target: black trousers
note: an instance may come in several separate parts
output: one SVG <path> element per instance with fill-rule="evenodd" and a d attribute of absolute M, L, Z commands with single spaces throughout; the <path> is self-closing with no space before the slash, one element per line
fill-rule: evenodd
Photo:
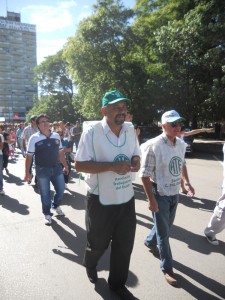
<path fill-rule="evenodd" d="M 99 196 L 87 193 L 86 202 L 86 216 L 87 244 L 84 257 L 84 266 L 91 268 L 96 268 L 98 261 L 108 247 L 111 241 L 110 268 L 108 282 L 111 287 L 115 289 L 123 287 L 127 280 L 131 255 L 133 248 L 136 226 L 135 202 L 133 197 L 128 203 L 117 205 L 102 205 L 99 201 Z"/>

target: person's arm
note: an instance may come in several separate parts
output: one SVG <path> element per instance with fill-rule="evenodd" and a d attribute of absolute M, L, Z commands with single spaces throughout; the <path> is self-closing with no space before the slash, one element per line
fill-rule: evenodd
<path fill-rule="evenodd" d="M 155 197 L 154 192 L 153 194 L 152 182 L 151 182 L 149 177 L 141 177 L 141 178 L 145 192 L 147 197 L 149 209 L 153 212 L 157 212 L 158 210 L 158 204 Z"/>
<path fill-rule="evenodd" d="M 134 155 L 133 157 L 132 155 L 131 162 L 131 172 L 138 172 L 140 168 L 140 156 L 136 155 Z"/>
<path fill-rule="evenodd" d="M 99 173 L 106 172 L 110 171 L 119 174 L 125 174 L 131 171 L 131 166 L 130 162 L 125 161 L 107 162 L 84 161 L 77 161 L 76 159 L 75 164 L 75 168 L 77 172 L 81 172 L 94 174 Z"/>
<path fill-rule="evenodd" d="M 25 139 L 22 139 L 23 147 L 25 154 L 26 152 L 27 149 L 26 148 L 26 143 Z"/>
<path fill-rule="evenodd" d="M 62 149 L 58 151 L 60 152 L 59 153 L 60 161 L 64 168 L 64 170 L 63 170 L 65 174 L 68 174 L 69 171 L 66 159 L 65 160 L 64 150 Z"/>
<path fill-rule="evenodd" d="M 27 149 L 26 140 L 26 129 L 25 131 L 26 127 L 21 134 L 22 144 L 25 154 Z"/>
<path fill-rule="evenodd" d="M 1 134 L 0 136 L 0 150 L 2 150 L 4 145 L 4 138 Z"/>
<path fill-rule="evenodd" d="M 188 188 L 190 192 L 189 194 L 190 196 L 194 196 L 195 192 L 195 191 L 191 184 L 189 180 L 188 172 L 187 169 L 186 164 L 184 164 L 182 170 L 182 178 L 184 179 L 185 183 L 185 184 Z"/>
<path fill-rule="evenodd" d="M 182 133 L 185 135 L 183 136 L 189 136 L 197 134 L 204 132 L 212 132 L 215 130 L 212 128 L 203 128 L 199 129 L 195 129 L 187 132 Z"/>
<path fill-rule="evenodd" d="M 25 173 L 24 180 L 29 182 L 30 181 L 32 180 L 32 175 L 30 173 L 30 169 L 32 162 L 32 158 L 33 156 L 29 154 L 26 155 L 25 164 Z"/>
<path fill-rule="evenodd" d="M 63 149 L 64 153 L 72 152 L 71 151 L 71 147 L 64 147 Z"/>

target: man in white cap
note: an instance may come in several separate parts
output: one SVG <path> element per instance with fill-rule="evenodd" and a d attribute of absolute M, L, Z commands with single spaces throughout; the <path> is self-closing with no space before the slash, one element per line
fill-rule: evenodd
<path fill-rule="evenodd" d="M 131 172 L 138 172 L 140 165 L 140 150 L 133 125 L 125 122 L 128 99 L 123 94 L 116 90 L 106 93 L 102 99 L 102 113 L 104 117 L 102 121 L 100 121 L 83 131 L 76 154 L 75 167 L 78 172 L 88 173 L 85 179 L 88 191 L 86 201 L 86 219 L 87 241 L 84 258 L 84 264 L 90 282 L 95 284 L 98 279 L 96 267 L 100 258 L 111 243 L 110 267 L 108 282 L 110 289 L 114 291 L 121 299 L 136 299 L 125 286 L 129 269 L 130 257 L 132 252 L 135 234 L 136 222 L 134 199 Z"/>
<path fill-rule="evenodd" d="M 183 125 L 182 121 L 184 120 L 175 110 L 171 110 L 164 113 L 161 120 L 163 133 L 155 138 L 151 139 L 145 143 L 141 145 L 142 155 L 141 166 L 139 176 L 141 177 L 148 201 L 149 208 L 153 214 L 154 225 L 150 233 L 145 240 L 145 244 L 155 256 L 160 256 L 160 266 L 167 282 L 173 286 L 177 286 L 177 281 L 174 275 L 173 268 L 173 260 L 169 242 L 169 237 L 170 229 L 173 223 L 175 216 L 179 198 L 179 191 L 181 183 L 181 178 L 183 177 L 192 194 L 194 194 L 194 190 L 189 181 L 187 171 L 184 167 L 185 161 L 184 157 L 185 153 L 186 144 L 181 140 L 177 136 Z"/>

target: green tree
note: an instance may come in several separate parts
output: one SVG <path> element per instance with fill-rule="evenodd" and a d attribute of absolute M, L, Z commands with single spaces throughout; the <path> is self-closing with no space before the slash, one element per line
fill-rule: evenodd
<path fill-rule="evenodd" d="M 36 67 L 35 72 L 35 79 L 38 83 L 41 91 L 40 101 L 35 103 L 35 109 L 39 109 L 38 105 L 40 105 L 41 110 L 45 105 L 43 102 L 47 101 L 46 105 L 48 109 L 54 112 L 55 119 L 58 120 L 64 119 L 64 120 L 73 122 L 76 117 L 76 113 L 74 109 L 74 105 L 73 101 L 75 100 L 74 91 L 74 84 L 69 75 L 67 68 L 67 62 L 62 58 L 63 49 L 54 55 L 47 57 L 40 65 Z"/>
<path fill-rule="evenodd" d="M 75 36 L 71 38 L 64 50 L 64 55 L 69 65 L 69 69 L 78 90 L 78 96 L 82 103 L 82 114 L 88 118 L 98 118 L 101 116 L 100 111 L 100 99 L 107 90 L 117 89 L 124 93 L 135 103 L 135 94 L 139 96 L 139 88 L 136 83 L 138 78 L 139 84 L 142 74 L 142 70 L 139 64 L 136 64 L 129 56 L 129 52 L 132 48 L 135 42 L 134 36 L 131 29 L 129 21 L 133 15 L 132 10 L 125 8 L 120 1 L 106 0 L 108 1 L 98 1 L 94 8 L 94 13 L 80 24 Z"/>
<path fill-rule="evenodd" d="M 168 85 L 163 87 L 166 90 L 170 90 L 169 98 L 167 98 L 169 105 L 177 103 L 176 107 L 188 117 L 196 126 L 197 120 L 206 121 L 210 120 L 215 121 L 224 110 L 224 104 L 222 100 L 224 97 L 224 74 L 222 66 L 225 59 L 224 39 L 221 34 L 225 28 L 224 11 L 224 6 L 216 1 L 201 1 L 197 6 L 185 15 L 183 21 L 177 21 L 169 22 L 167 26 L 161 27 L 156 33 L 156 45 L 155 49 L 159 59 L 164 65 L 164 69 L 168 76 Z"/>

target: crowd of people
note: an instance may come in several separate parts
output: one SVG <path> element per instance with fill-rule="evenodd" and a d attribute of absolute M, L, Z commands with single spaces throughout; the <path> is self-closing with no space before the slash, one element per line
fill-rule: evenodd
<path fill-rule="evenodd" d="M 15 152 L 18 148 L 24 158 L 26 157 L 28 144 L 30 137 L 35 133 L 40 132 L 36 121 L 38 116 L 32 115 L 30 118 L 30 122 L 25 122 L 10 124 L 0 124 L 0 194 L 5 194 L 3 187 L 3 176 L 4 172 L 10 177 L 10 170 L 8 167 L 9 158 L 15 159 Z M 79 119 L 74 125 L 68 122 L 64 124 L 65 122 L 61 121 L 50 123 L 49 121 L 49 129 L 52 132 L 56 132 L 59 134 L 67 163 L 69 171 L 71 169 L 71 165 L 74 161 L 73 152 L 78 146 L 79 140 L 82 132 L 82 128 Z M 31 183 L 33 177 L 33 159 L 29 170 L 31 177 L 28 183 Z M 69 174 L 65 175 L 65 183 L 67 184 L 69 180 Z M 35 183 L 37 187 L 39 185 L 35 176 Z"/>
<path fill-rule="evenodd" d="M 85 266 L 88 279 L 94 284 L 98 281 L 97 264 L 105 251 L 111 244 L 111 250 L 108 283 L 110 289 L 115 292 L 120 299 L 136 299 L 126 287 L 130 261 L 134 243 L 136 226 L 135 203 L 132 174 L 139 172 L 148 203 L 148 207 L 152 214 L 154 224 L 144 243 L 154 255 L 160 259 L 160 268 L 167 282 L 173 286 L 177 286 L 177 280 L 173 270 L 173 258 L 169 240 L 171 227 L 175 218 L 181 184 L 186 188 L 189 196 L 193 196 L 196 192 L 190 182 L 185 157 L 186 144 L 181 137 L 185 119 L 175 110 L 167 111 L 161 117 L 162 133 L 158 136 L 140 145 L 138 139 L 140 132 L 132 125 L 132 116 L 128 111 L 128 103 L 131 101 L 118 91 L 106 92 L 102 100 L 102 120 L 91 123 L 82 131 L 82 127 L 78 119 L 75 125 L 61 121 L 51 123 L 48 115 L 31 116 L 29 124 L 19 124 L 9 127 L 0 126 L 0 194 L 4 194 L 3 183 L 3 169 L 10 176 L 5 157 L 5 142 L 13 148 L 18 147 L 25 158 L 25 180 L 31 184 L 33 177 L 33 164 L 35 171 L 35 183 L 39 190 L 44 218 L 44 223 L 50 226 L 52 222 L 52 209 L 60 216 L 64 216 L 61 206 L 66 185 L 69 181 L 71 163 L 75 162 L 75 171 L 84 173 L 87 191 L 85 220 L 87 239 L 84 255 L 83 265 Z M 219 245 L 216 234 L 225 228 L 225 189 L 218 202 L 212 217 L 204 232 L 207 239 L 212 245 Z M 51 200 L 50 183 L 54 186 L 54 196 Z M 76 152 L 75 158 L 70 154 Z"/>

